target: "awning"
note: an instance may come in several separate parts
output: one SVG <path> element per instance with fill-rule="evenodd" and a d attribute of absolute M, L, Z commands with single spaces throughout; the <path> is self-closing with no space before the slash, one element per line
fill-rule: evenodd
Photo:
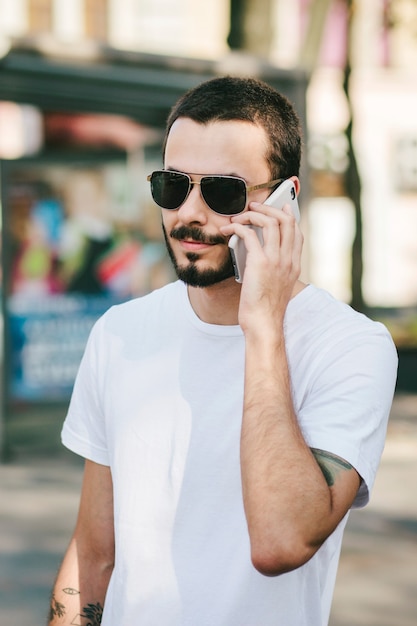
<path fill-rule="evenodd" d="M 216 75 L 235 74 L 257 76 L 283 92 L 295 105 L 304 124 L 305 118 L 305 95 L 308 78 L 303 71 L 282 70 L 255 58 L 233 53 L 222 59 L 213 61 L 122 51 L 90 43 L 63 46 L 47 39 L 18 39 L 0 47 L 4 52 L 0 59 L 0 99 L 35 105 L 45 111 L 91 111 L 126 115 L 150 126 L 163 127 L 170 108 L 181 94 L 189 88 Z"/>

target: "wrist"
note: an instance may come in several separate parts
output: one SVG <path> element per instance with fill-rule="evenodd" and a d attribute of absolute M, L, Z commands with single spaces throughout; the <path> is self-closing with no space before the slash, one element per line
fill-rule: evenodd
<path fill-rule="evenodd" d="M 260 349 L 264 346 L 265 348 L 276 346 L 280 346 L 284 341 L 284 317 L 275 316 L 274 319 L 262 320 L 258 317 L 254 324 L 248 324 L 242 328 L 247 346 L 252 344 Z"/>

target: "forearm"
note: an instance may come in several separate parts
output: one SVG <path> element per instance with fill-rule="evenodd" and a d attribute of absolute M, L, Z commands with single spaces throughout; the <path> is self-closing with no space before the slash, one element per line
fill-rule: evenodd
<path fill-rule="evenodd" d="M 99 559 L 94 559 L 87 555 L 81 556 L 76 539 L 72 539 L 57 576 L 51 598 L 48 626 L 65 626 L 77 623 L 95 626 L 100 624 L 103 610 L 105 597 L 113 566 L 112 562 L 106 562 Z M 79 621 L 74 618 L 78 617 Z"/>
<path fill-rule="evenodd" d="M 331 492 L 320 468 L 303 437 L 294 412 L 283 332 L 270 332 L 265 329 L 253 337 L 249 331 L 246 338 L 245 390 L 241 442 L 241 462 L 244 503 L 251 541 L 253 562 L 260 570 L 285 571 L 309 559 L 329 533 L 330 513 L 332 506 Z"/>

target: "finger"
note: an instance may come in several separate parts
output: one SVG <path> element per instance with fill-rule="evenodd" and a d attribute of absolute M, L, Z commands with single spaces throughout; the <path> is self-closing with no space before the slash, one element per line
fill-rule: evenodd
<path fill-rule="evenodd" d="M 233 233 L 235 234 L 244 241 L 246 249 L 249 251 L 255 249 L 259 249 L 259 247 L 263 247 L 264 241 L 263 237 L 264 233 L 264 229 L 255 225 L 243 224 L 234 224 Z"/>
<path fill-rule="evenodd" d="M 262 214 L 279 218 L 281 216 L 282 219 L 286 219 L 286 216 L 293 216 L 293 213 L 290 204 L 287 203 L 280 208 L 255 202 L 250 202 L 247 212 L 257 212 Z"/>
<path fill-rule="evenodd" d="M 290 207 L 287 204 L 282 211 L 281 209 L 281 215 L 284 216 L 285 214 L 285 219 L 281 216 L 280 222 L 281 244 L 281 250 L 282 254 L 286 254 L 292 257 L 292 253 L 293 254 L 296 236 L 296 232 L 298 228 L 296 221 L 291 211 Z"/>
<path fill-rule="evenodd" d="M 245 234 L 247 230 L 251 231 L 253 229 L 248 229 L 248 226 L 265 229 L 269 228 L 278 230 L 278 225 L 275 218 L 260 214 L 253 211 L 249 211 L 232 217 L 230 223 L 220 227 L 221 232 L 225 235 L 237 234 L 238 235 L 245 239 Z"/>
<path fill-rule="evenodd" d="M 263 250 L 271 259 L 275 259 L 279 254 L 281 242 L 281 236 L 280 225 L 276 218 L 263 215 L 253 212 L 252 211 L 249 217 L 251 225 L 254 229 L 261 232 L 261 237 L 259 237 L 261 241 Z"/>
<path fill-rule="evenodd" d="M 295 239 L 295 232 L 298 227 L 290 205 L 284 205 L 283 209 L 279 209 L 256 203 L 256 206 L 261 206 L 263 212 L 252 210 L 251 209 L 245 213 L 245 221 L 249 221 L 256 226 L 261 226 L 263 230 L 264 248 L 271 251 L 271 254 L 275 254 L 287 255 L 288 260 L 291 258 Z"/>

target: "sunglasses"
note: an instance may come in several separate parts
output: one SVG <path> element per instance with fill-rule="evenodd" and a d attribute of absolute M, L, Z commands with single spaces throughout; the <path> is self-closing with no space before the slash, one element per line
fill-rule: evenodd
<path fill-rule="evenodd" d="M 265 188 L 273 188 L 286 179 L 277 179 L 262 184 L 247 186 L 245 180 L 239 177 L 218 175 L 204 176 L 198 181 L 192 181 L 189 175 L 181 172 L 166 170 L 158 170 L 147 176 L 147 180 L 150 182 L 152 196 L 156 204 L 162 208 L 170 210 L 176 210 L 185 202 L 191 190 L 193 185 L 200 185 L 200 191 L 205 202 L 210 209 L 219 214 L 231 216 L 241 213 L 245 209 L 247 202 L 247 194 L 252 191 Z"/>

